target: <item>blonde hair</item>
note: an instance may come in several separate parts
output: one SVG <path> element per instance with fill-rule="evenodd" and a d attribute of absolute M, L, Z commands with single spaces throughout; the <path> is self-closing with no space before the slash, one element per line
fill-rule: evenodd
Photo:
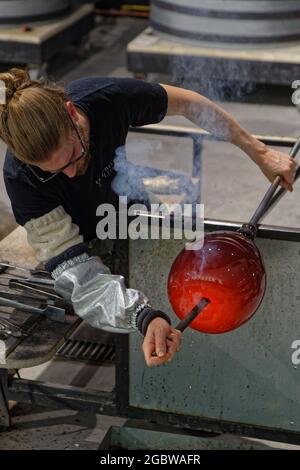
<path fill-rule="evenodd" d="M 5 73 L 0 73 L 0 83 L 5 85 L 4 104 L 0 102 L 0 138 L 5 142 L 16 158 L 26 163 L 35 164 L 48 160 L 52 152 L 56 151 L 63 137 L 67 137 L 71 128 L 65 104 L 69 97 L 62 87 L 45 79 L 31 80 L 27 71 L 17 68 L 13 68 Z"/>

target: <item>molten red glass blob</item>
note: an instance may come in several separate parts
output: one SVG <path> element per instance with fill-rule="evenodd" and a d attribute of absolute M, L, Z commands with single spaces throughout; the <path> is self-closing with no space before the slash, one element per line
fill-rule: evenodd
<path fill-rule="evenodd" d="M 179 318 L 183 319 L 202 298 L 208 298 L 211 302 L 191 324 L 191 328 L 207 333 L 224 333 L 239 327 L 251 318 L 259 306 L 264 296 L 266 284 L 266 275 L 262 259 L 258 249 L 254 243 L 238 232 L 214 232 L 205 236 L 203 248 L 194 250 L 182 250 L 173 263 L 168 280 L 168 294 L 172 307 Z M 199 242 L 195 242 L 194 247 L 199 246 Z"/>

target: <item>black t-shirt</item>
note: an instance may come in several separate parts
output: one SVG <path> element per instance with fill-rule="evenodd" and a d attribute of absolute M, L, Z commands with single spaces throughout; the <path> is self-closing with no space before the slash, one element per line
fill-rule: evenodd
<path fill-rule="evenodd" d="M 42 216 L 61 205 L 72 218 L 73 222 L 78 225 L 85 241 L 95 237 L 96 227 L 100 217 L 96 217 L 96 208 L 103 203 L 117 203 L 117 197 L 111 188 L 111 183 L 115 175 L 113 164 L 116 149 L 125 144 L 126 137 L 130 126 L 140 126 L 161 121 L 165 116 L 167 109 L 167 93 L 160 84 L 152 84 L 131 78 L 105 78 L 94 77 L 80 79 L 70 83 L 66 88 L 70 100 L 87 115 L 90 123 L 90 144 L 91 160 L 85 175 L 71 178 L 62 173 L 46 183 L 39 182 L 25 164 L 14 157 L 11 153 L 7 151 L 4 167 L 4 178 L 7 191 L 11 201 L 13 211 L 17 222 L 22 225 L 31 220 Z"/>

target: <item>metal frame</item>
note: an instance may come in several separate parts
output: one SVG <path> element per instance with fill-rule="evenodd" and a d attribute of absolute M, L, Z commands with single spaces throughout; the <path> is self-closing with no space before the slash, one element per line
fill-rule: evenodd
<path fill-rule="evenodd" d="M 222 141 L 222 139 L 218 138 L 207 131 L 200 128 L 192 127 L 169 125 L 156 124 L 146 125 L 146 126 L 130 128 L 130 132 L 140 133 L 147 134 L 156 134 L 165 136 L 169 136 L 186 138 L 190 138 L 194 141 L 199 139 L 200 140 L 209 140 Z M 287 147 L 291 147 L 297 142 L 297 138 L 291 137 L 285 137 L 273 136 L 265 135 L 253 134 L 254 137 L 267 145 L 274 146 Z"/>

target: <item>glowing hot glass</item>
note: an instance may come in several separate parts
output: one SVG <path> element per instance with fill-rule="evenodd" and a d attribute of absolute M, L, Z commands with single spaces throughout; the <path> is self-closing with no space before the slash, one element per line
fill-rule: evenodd
<path fill-rule="evenodd" d="M 238 232 L 212 232 L 205 236 L 202 249 L 182 250 L 173 263 L 168 280 L 168 293 L 170 302 L 177 316 L 181 319 L 203 298 L 209 299 L 210 303 L 191 324 L 191 328 L 207 333 L 224 333 L 235 329 L 242 325 L 250 319 L 258 308 L 264 296 L 266 285 L 266 277 L 264 265 L 259 251 L 254 242 Z M 193 245 L 197 248 L 197 242 Z"/>

